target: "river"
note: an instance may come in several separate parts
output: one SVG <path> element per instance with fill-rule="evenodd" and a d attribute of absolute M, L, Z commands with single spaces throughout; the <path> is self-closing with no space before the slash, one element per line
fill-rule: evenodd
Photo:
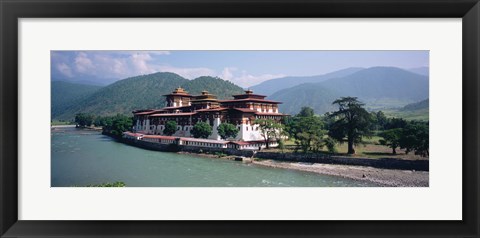
<path fill-rule="evenodd" d="M 221 159 L 204 158 L 199 156 L 146 150 L 117 142 L 109 137 L 102 135 L 98 132 L 71 128 L 55 128 L 51 133 L 51 187 L 83 186 L 118 181 L 124 182 L 127 187 L 352 187 L 377 186 L 376 184 L 364 181 L 358 181 L 345 178 L 284 169 L 272 168 Z"/>

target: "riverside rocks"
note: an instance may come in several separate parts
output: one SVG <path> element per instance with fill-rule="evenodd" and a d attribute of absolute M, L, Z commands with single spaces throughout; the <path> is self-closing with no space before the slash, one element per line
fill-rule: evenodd
<path fill-rule="evenodd" d="M 253 164 L 277 168 L 291 169 L 316 173 L 321 174 L 337 176 L 359 180 L 365 180 L 377 183 L 383 186 L 390 187 L 429 187 L 429 171 L 423 171 L 401 170 L 384 169 L 362 166 L 341 165 L 310 163 L 286 162 L 281 162 L 270 160 L 255 160 Z"/>

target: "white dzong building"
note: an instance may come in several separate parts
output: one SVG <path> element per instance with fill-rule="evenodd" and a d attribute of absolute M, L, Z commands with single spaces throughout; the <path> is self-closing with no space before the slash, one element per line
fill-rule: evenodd
<path fill-rule="evenodd" d="M 252 90 L 248 90 L 243 94 L 237 95 L 233 95 L 233 99 L 227 100 L 218 100 L 216 96 L 204 91 L 201 95 L 195 96 L 190 95 L 184 89 L 179 87 L 169 94 L 165 95 L 166 99 L 166 107 L 158 109 L 137 110 L 133 112 L 134 116 L 134 123 L 133 132 L 149 135 L 162 135 L 167 121 L 176 121 L 177 125 L 177 132 L 172 136 L 181 137 L 192 137 L 190 132 L 195 124 L 200 121 L 209 123 L 212 127 L 213 131 L 209 139 L 217 140 L 221 139 L 217 131 L 217 127 L 222 123 L 227 122 L 237 126 L 239 132 L 235 140 L 240 141 L 257 141 L 264 140 L 259 129 L 258 125 L 254 124 L 255 119 L 272 119 L 279 122 L 286 115 L 279 112 L 278 106 L 281 102 L 266 100 L 264 95 L 254 94 Z"/>

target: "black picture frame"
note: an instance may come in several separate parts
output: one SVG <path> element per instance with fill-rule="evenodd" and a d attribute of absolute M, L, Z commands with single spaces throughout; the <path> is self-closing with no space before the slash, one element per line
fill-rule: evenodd
<path fill-rule="evenodd" d="M 173 237 L 181 236 L 224 237 L 301 237 L 305 236 L 320 237 L 479 237 L 479 155 L 479 78 L 480 6 L 477 0 L 296 0 L 145 0 L 141 1 L 129 0 L 112 1 L 76 0 L 0 0 L 1 35 L 0 116 L 0 164 L 1 168 L 0 185 L 0 233 L 2 237 L 68 237 L 125 236 L 140 237 L 144 236 Z M 18 133 L 18 28 L 17 19 L 22 18 L 73 18 L 75 17 L 103 18 L 154 17 L 213 17 L 217 18 L 230 17 L 276 17 L 334 17 L 338 18 L 369 17 L 403 18 L 407 17 L 462 18 L 463 56 L 462 102 L 463 114 L 463 185 L 463 221 L 457 221 L 32 221 L 18 220 Z"/>

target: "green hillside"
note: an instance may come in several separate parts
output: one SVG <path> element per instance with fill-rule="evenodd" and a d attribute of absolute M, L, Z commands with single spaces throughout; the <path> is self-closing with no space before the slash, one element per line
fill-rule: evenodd
<path fill-rule="evenodd" d="M 55 119 L 69 120 L 74 118 L 75 114 L 80 112 L 103 116 L 108 115 L 113 115 L 118 113 L 130 115 L 132 111 L 138 109 L 161 108 L 165 106 L 165 100 L 163 95 L 171 92 L 176 88 L 181 86 L 194 95 L 198 95 L 201 91 L 206 90 L 217 95 L 221 99 L 230 98 L 232 94 L 242 93 L 243 89 L 230 82 L 218 78 L 208 77 L 201 77 L 190 81 L 174 73 L 161 72 L 147 75 L 143 75 L 129 78 L 118 81 L 101 89 L 77 102 L 72 106 L 62 111 L 56 115 Z"/>
<path fill-rule="evenodd" d="M 113 115 L 119 113 L 126 114 L 130 114 L 132 110 L 143 108 L 156 108 L 164 106 L 164 100 L 162 95 L 171 92 L 177 87 L 189 81 L 178 75 L 171 73 L 154 73 L 156 74 L 142 75 L 121 80 L 102 88 L 93 94 L 79 102 L 58 116 L 58 119 L 62 119 L 67 120 L 73 118 L 75 114 L 80 112 L 98 115 Z"/>
<path fill-rule="evenodd" d="M 56 118 L 60 114 L 69 108 L 73 106 L 78 102 L 86 98 L 91 95 L 102 87 L 100 86 L 88 85 L 73 83 L 62 81 L 53 81 L 51 84 L 51 117 Z"/>
<path fill-rule="evenodd" d="M 419 120 L 428 121 L 429 119 L 429 99 L 426 99 L 419 102 L 409 104 L 399 109 L 397 109 L 385 110 L 385 114 L 390 117 L 398 117 L 410 120 Z"/>
<path fill-rule="evenodd" d="M 340 97 L 349 96 L 357 97 L 366 104 L 369 110 L 382 110 L 401 107 L 413 102 L 428 98 L 428 77 L 416 74 L 402 69 L 391 67 L 374 67 L 359 71 L 341 78 L 333 78 L 320 83 L 300 85 L 279 91 L 267 98 L 283 102 L 280 106 L 280 110 L 285 113 L 294 114 L 298 113 L 301 107 L 306 106 L 313 107 L 318 115 L 332 110 L 331 102 Z"/>
<path fill-rule="evenodd" d="M 193 80 L 189 81 L 181 86 L 192 95 L 199 95 L 203 90 L 207 90 L 210 93 L 216 95 L 220 99 L 228 99 L 232 98 L 232 95 L 245 93 L 244 90 L 240 87 L 230 82 L 217 77 L 202 76 Z"/>

